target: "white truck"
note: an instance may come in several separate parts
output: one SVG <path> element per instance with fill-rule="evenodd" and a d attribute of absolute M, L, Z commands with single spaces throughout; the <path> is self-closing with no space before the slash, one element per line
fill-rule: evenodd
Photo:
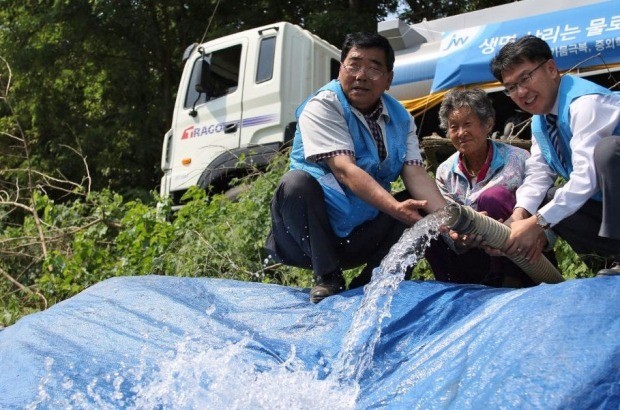
<path fill-rule="evenodd" d="M 288 23 L 276 23 L 189 47 L 176 101 L 172 126 L 163 139 L 161 196 L 172 196 L 175 205 L 190 186 L 210 187 L 217 192 L 226 191 L 232 178 L 243 174 L 250 167 L 263 167 L 283 145 L 292 139 L 295 129 L 295 109 L 310 93 L 337 76 L 340 54 L 338 49 L 305 30 Z M 530 33 L 544 38 L 550 45 L 560 68 L 591 79 L 609 88 L 616 82 L 612 74 L 620 69 L 620 0 L 523 0 L 477 11 L 411 25 L 398 20 L 379 22 L 378 32 L 389 39 L 395 51 L 394 80 L 389 92 L 414 114 L 428 160 L 435 157 L 434 148 L 424 142 L 438 132 L 437 109 L 444 93 L 453 87 L 474 86 L 485 88 L 493 100 L 497 115 L 496 123 L 500 134 L 509 135 L 513 131 L 503 124 L 515 124 L 516 105 L 500 91 L 502 87 L 493 78 L 489 69 L 490 60 L 502 45 L 520 35 Z M 444 150 L 452 150 L 447 140 L 438 138 Z"/>
<path fill-rule="evenodd" d="M 332 45 L 298 26 L 282 22 L 238 33 L 187 48 L 184 55 L 185 65 L 177 95 L 171 127 L 164 137 L 161 167 L 164 174 L 161 181 L 160 192 L 163 197 L 172 196 L 173 203 L 178 204 L 183 193 L 193 185 L 223 193 L 229 189 L 229 182 L 254 167 L 260 168 L 267 164 L 284 144 L 293 138 L 296 124 L 295 110 L 311 92 L 338 76 L 340 51 Z"/>

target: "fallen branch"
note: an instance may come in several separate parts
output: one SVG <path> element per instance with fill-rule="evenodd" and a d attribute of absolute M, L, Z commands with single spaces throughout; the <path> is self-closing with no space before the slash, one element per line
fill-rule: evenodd
<path fill-rule="evenodd" d="M 22 291 L 28 294 L 37 296 L 43 301 L 44 307 L 45 310 L 48 306 L 47 300 L 41 293 L 33 291 L 19 282 L 15 279 L 3 269 L 0 266 L 0 274 L 8 280 L 14 285 Z"/>

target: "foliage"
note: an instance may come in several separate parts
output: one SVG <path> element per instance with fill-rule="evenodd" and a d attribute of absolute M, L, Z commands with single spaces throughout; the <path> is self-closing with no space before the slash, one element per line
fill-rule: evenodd
<path fill-rule="evenodd" d="M 44 194 L 35 193 L 35 213 L 41 219 L 42 233 L 38 232 L 34 214 L 25 215 L 21 226 L 12 226 L 0 232 L 0 271 L 7 280 L 0 281 L 1 308 L 0 319 L 4 325 L 8 325 L 23 315 L 42 309 L 74 295 L 87 287 L 112 276 L 153 274 L 197 277 L 203 276 L 281 284 L 295 286 L 310 286 L 310 276 L 307 271 L 269 263 L 262 247 L 270 225 L 269 208 L 270 197 L 281 175 L 287 167 L 288 157 L 281 154 L 270 166 L 268 172 L 238 181 L 249 186 L 234 202 L 222 195 L 207 196 L 201 189 L 190 189 L 186 195 L 187 204 L 177 212 L 172 212 L 170 204 L 153 195 L 151 203 L 144 203 L 138 200 L 126 201 L 119 195 L 107 190 L 92 193 L 74 200 L 56 203 Z"/>
<path fill-rule="evenodd" d="M 569 279 L 573 279 L 593 277 L 597 271 L 603 268 L 605 259 L 595 255 L 577 255 L 572 249 L 568 243 L 559 237 L 554 247 L 554 250 L 558 264 L 558 268 L 565 278 Z"/>
<path fill-rule="evenodd" d="M 466 1 L 446 0 L 405 0 L 404 2 L 408 5 L 408 9 L 401 14 L 400 18 L 411 23 L 418 23 L 425 19 L 429 20 L 456 15 L 461 13 L 470 12 L 494 6 L 510 3 L 515 0 L 470 0 Z"/>
<path fill-rule="evenodd" d="M 0 10 L 0 55 L 14 68 L 13 107 L 31 143 L 31 160 L 39 170 L 48 174 L 58 173 L 70 180 L 78 180 L 83 174 L 82 166 L 65 146 L 75 147 L 96 171 L 92 183 L 95 190 L 109 188 L 133 199 L 148 200 L 148 192 L 158 185 L 161 175 L 158 168 L 162 137 L 169 127 L 177 85 L 181 76 L 183 51 L 191 43 L 211 39 L 242 30 L 282 20 L 300 24 L 337 45 L 341 44 L 345 31 L 376 30 L 376 21 L 396 9 L 397 0 L 351 1 L 262 1 L 208 2 L 193 0 L 181 2 L 152 1 L 148 2 L 95 0 L 24 2 L 20 0 L 3 0 Z M 17 157 L 11 157 L 17 168 L 26 166 Z M 0 109 L 0 121 L 9 114 Z M 59 193 L 48 192 L 55 199 Z M 3 154 L 9 148 L 0 146 Z M 334 21 L 347 22 L 335 26 Z"/>

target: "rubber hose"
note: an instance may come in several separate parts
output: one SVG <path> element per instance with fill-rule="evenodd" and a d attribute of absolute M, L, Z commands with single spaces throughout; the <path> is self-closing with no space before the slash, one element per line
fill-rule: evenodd
<path fill-rule="evenodd" d="M 448 219 L 445 224 L 460 234 L 474 234 L 482 236 L 485 242 L 490 246 L 494 248 L 501 249 L 510 235 L 510 228 L 504 224 L 480 213 L 470 207 L 457 204 L 449 204 L 446 208 Z M 511 260 L 518 266 L 537 284 L 543 283 L 557 283 L 565 281 L 561 274 L 551 262 L 542 254 L 533 264 L 523 256 L 507 257 Z"/>

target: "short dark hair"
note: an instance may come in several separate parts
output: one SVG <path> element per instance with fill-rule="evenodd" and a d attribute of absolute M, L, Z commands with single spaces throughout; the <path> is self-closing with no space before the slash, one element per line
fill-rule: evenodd
<path fill-rule="evenodd" d="M 492 60 L 490 66 L 492 72 L 494 76 L 498 81 L 502 82 L 502 72 L 509 69 L 515 65 L 520 64 L 526 61 L 537 62 L 542 62 L 553 58 L 552 52 L 547 42 L 533 35 L 525 35 L 503 46 Z"/>
<path fill-rule="evenodd" d="M 363 32 L 358 32 L 356 33 L 351 33 L 346 36 L 341 50 L 341 62 L 344 62 L 349 53 L 350 50 L 354 47 L 362 49 L 377 48 L 384 50 L 387 68 L 389 72 L 393 70 L 395 58 L 394 51 L 388 40 L 385 37 L 375 33 Z"/>
<path fill-rule="evenodd" d="M 453 89 L 446 93 L 440 106 L 439 113 L 440 127 L 444 130 L 448 130 L 448 117 L 454 110 L 465 107 L 469 107 L 482 123 L 487 124 L 490 120 L 494 122 L 495 118 L 495 112 L 491 100 L 484 90 L 475 88 L 477 89 Z"/>

